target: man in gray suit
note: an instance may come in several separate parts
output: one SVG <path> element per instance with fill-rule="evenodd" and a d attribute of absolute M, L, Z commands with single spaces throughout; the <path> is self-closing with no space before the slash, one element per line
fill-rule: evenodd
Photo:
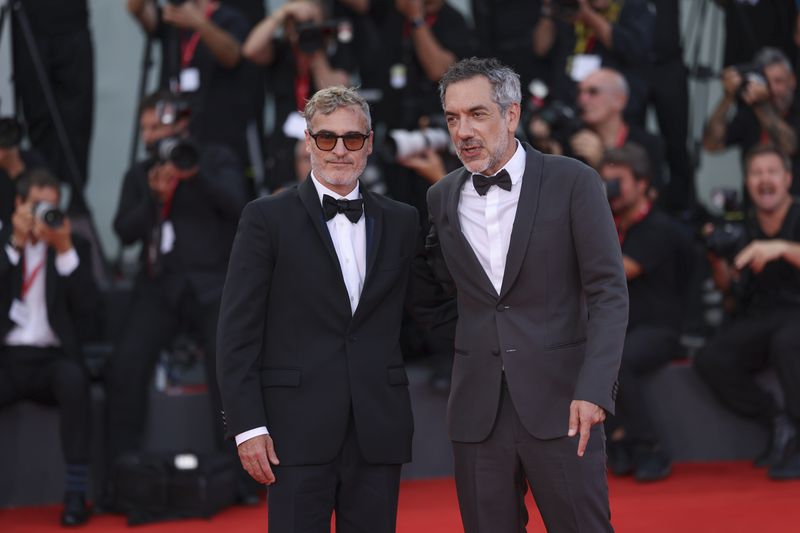
<path fill-rule="evenodd" d="M 567 532 L 611 531 L 602 421 L 613 409 L 628 309 L 627 289 L 619 243 L 601 178 L 590 167 L 569 158 L 544 155 L 514 138 L 520 115 L 520 86 L 518 74 L 493 59 L 468 58 L 453 65 L 440 81 L 440 93 L 450 134 L 464 167 L 447 175 L 428 191 L 431 228 L 426 244 L 426 254 L 417 258 L 417 314 L 422 321 L 454 338 L 455 352 L 447 421 L 454 452 L 457 489 L 464 531 L 487 533 L 524 532 L 527 517 L 523 496 L 529 485 L 548 531 Z"/>

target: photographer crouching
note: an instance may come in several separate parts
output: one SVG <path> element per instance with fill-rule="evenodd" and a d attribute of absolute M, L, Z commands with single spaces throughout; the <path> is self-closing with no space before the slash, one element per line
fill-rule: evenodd
<path fill-rule="evenodd" d="M 138 275 L 135 280 L 134 295 L 107 370 L 107 421 L 109 461 L 113 462 L 123 453 L 140 451 L 146 422 L 148 386 L 160 352 L 169 345 L 185 323 L 198 333 L 205 357 L 206 376 L 218 449 L 222 449 L 224 443 L 215 373 L 216 322 L 228 258 L 239 215 L 245 201 L 241 169 L 234 153 L 223 145 L 194 143 L 189 136 L 189 112 L 180 100 L 160 91 L 144 99 L 140 113 L 142 138 L 148 149 L 148 158 L 137 163 L 126 173 L 114 222 L 115 231 L 124 245 L 141 244 Z M 113 509 L 115 503 L 106 496 L 102 505 Z"/>
<path fill-rule="evenodd" d="M 792 178 L 790 161 L 777 149 L 769 145 L 761 145 L 752 149 L 745 157 L 745 186 L 754 207 L 745 215 L 742 248 L 730 259 L 709 252 L 713 277 L 718 287 L 725 292 L 738 290 L 739 308 L 736 314 L 708 344 L 695 360 L 696 369 L 722 402 L 734 412 L 759 422 L 769 429 L 771 438 L 768 447 L 755 461 L 756 466 L 769 466 L 769 477 L 776 479 L 800 478 L 800 449 L 797 442 L 797 426 L 800 421 L 800 309 L 800 205 L 789 193 Z M 753 374 L 769 366 L 775 370 L 785 397 L 785 409 L 781 408 L 771 394 L 758 387 Z"/>
<path fill-rule="evenodd" d="M 70 221 L 58 207 L 60 203 L 60 182 L 44 169 L 32 169 L 18 180 L 11 235 L 0 255 L 0 338 L 0 409 L 24 399 L 59 407 L 61 444 L 66 465 L 64 503 L 61 524 L 74 527 L 87 521 L 86 495 L 89 481 L 91 415 L 88 376 L 82 361 L 81 343 L 93 323 L 92 317 L 99 300 L 90 265 L 88 244 L 72 236 Z"/>

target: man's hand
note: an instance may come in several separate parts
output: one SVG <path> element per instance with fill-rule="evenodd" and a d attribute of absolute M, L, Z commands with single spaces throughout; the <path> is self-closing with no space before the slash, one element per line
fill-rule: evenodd
<path fill-rule="evenodd" d="M 768 103 L 770 99 L 770 94 L 768 86 L 764 83 L 751 79 L 746 84 L 742 91 L 742 100 L 748 105 L 753 106 L 762 103 Z"/>
<path fill-rule="evenodd" d="M 12 236 L 12 240 L 15 247 L 20 248 L 24 247 L 32 236 L 35 223 L 31 202 L 25 202 L 17 205 L 12 217 L 12 225 L 13 229 Z"/>
<path fill-rule="evenodd" d="M 579 400 L 573 400 L 570 405 L 570 413 L 568 435 L 570 438 L 580 433 L 580 438 L 577 453 L 579 457 L 583 456 L 589 440 L 591 427 L 596 424 L 601 423 L 605 420 L 605 411 L 597 405 L 587 401 Z"/>
<path fill-rule="evenodd" d="M 71 224 L 69 219 L 65 217 L 63 224 L 54 228 L 37 219 L 34 226 L 33 233 L 35 237 L 54 249 L 57 254 L 62 254 L 73 248 L 73 244 L 71 238 Z"/>
<path fill-rule="evenodd" d="M 416 18 L 421 18 L 425 16 L 425 9 L 423 0 L 395 0 L 395 4 L 397 11 L 401 13 L 408 21 L 412 20 Z"/>
<path fill-rule="evenodd" d="M 787 249 L 787 244 L 784 240 L 755 240 L 745 247 L 735 258 L 734 263 L 737 269 L 742 269 L 749 266 L 754 273 L 760 273 L 769 262 L 782 258 Z"/>
<path fill-rule="evenodd" d="M 283 24 L 287 19 L 291 19 L 297 22 L 312 22 L 321 23 L 323 20 L 323 15 L 321 10 L 317 4 L 307 1 L 299 1 L 297 2 L 288 2 L 279 8 L 276 14 L 279 18 L 280 23 Z"/>
<path fill-rule="evenodd" d="M 169 164 L 156 164 L 148 171 L 148 184 L 155 197 L 162 203 L 166 202 L 173 194 L 178 182 L 178 175 L 176 174 L 174 165 Z"/>
<path fill-rule="evenodd" d="M 271 436 L 267 435 L 260 435 L 243 442 L 238 447 L 238 452 L 242 466 L 250 475 L 253 479 L 262 484 L 270 485 L 277 481 L 270 465 L 278 465 L 279 461 L 276 454 Z"/>
<path fill-rule="evenodd" d="M 730 99 L 734 98 L 743 81 L 739 71 L 732 67 L 728 67 L 722 71 L 722 83 L 725 96 Z"/>
<path fill-rule="evenodd" d="M 597 168 L 602 160 L 604 152 L 604 147 L 600 136 L 593 132 L 587 129 L 583 129 L 576 133 L 570 140 L 573 153 L 578 156 L 591 166 Z"/>
<path fill-rule="evenodd" d="M 406 157 L 397 161 L 401 165 L 412 170 L 425 179 L 428 183 L 432 184 L 437 182 L 447 174 L 442 158 L 431 148 L 427 148 L 426 150 Z"/>
<path fill-rule="evenodd" d="M 177 6 L 167 2 L 163 7 L 163 20 L 168 23 L 174 26 L 182 29 L 199 30 L 202 25 L 206 22 L 206 17 L 199 7 L 192 0 L 188 0 L 182 4 Z"/>

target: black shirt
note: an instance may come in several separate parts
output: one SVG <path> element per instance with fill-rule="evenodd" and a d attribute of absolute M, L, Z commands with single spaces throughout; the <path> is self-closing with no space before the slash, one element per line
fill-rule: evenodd
<path fill-rule="evenodd" d="M 442 111 L 438 93 L 438 81 L 431 81 L 426 75 L 415 54 L 410 27 L 404 17 L 395 9 L 393 0 L 389 4 L 385 1 L 371 4 L 371 15 L 373 23 L 379 29 L 380 41 L 375 44 L 373 56 L 377 62 L 361 71 L 364 87 L 381 89 L 383 96 L 382 101 L 374 107 L 373 118 L 376 122 L 384 122 L 391 128 L 417 129 L 420 116 L 442 115 Z M 474 37 L 462 15 L 446 3 L 436 15 L 426 17 L 426 21 L 439 44 L 459 59 L 473 55 L 476 49 Z"/>
<path fill-rule="evenodd" d="M 751 62 L 759 49 L 766 46 L 778 47 L 787 55 L 793 64 L 796 54 L 796 47 L 793 38 L 796 10 L 795 2 L 791 0 L 759 0 L 753 5 L 751 0 L 726 0 L 724 4 L 725 16 L 725 29 L 724 66 Z"/>
<path fill-rule="evenodd" d="M 800 306 L 800 269 L 783 259 L 768 262 L 760 273 L 754 275 L 750 270 L 745 270 L 745 287 L 749 308 L 769 308 L 780 305 Z M 749 235 L 752 240 L 764 240 L 781 239 L 794 242 L 800 242 L 800 205 L 795 200 L 791 206 L 780 230 L 776 235 L 770 236 L 766 235 L 757 223 L 754 217 L 750 217 Z"/>
<path fill-rule="evenodd" d="M 622 253 L 642 266 L 642 274 L 628 282 L 630 308 L 628 328 L 644 325 L 654 325 L 680 330 L 682 321 L 682 312 L 686 288 L 691 271 L 691 244 L 683 228 L 662 212 L 654 208 L 644 219 L 629 228 L 622 244 Z"/>
<path fill-rule="evenodd" d="M 665 63 L 675 59 L 682 61 L 681 33 L 680 28 L 679 0 L 650 0 L 656 10 L 655 25 L 655 30 L 653 40 L 654 64 L 660 64 Z"/>
<path fill-rule="evenodd" d="M 23 0 L 22 4 L 30 22 L 32 28 L 35 33 L 46 35 L 70 33 L 88 28 L 88 22 L 89 14 L 87 0 Z"/>

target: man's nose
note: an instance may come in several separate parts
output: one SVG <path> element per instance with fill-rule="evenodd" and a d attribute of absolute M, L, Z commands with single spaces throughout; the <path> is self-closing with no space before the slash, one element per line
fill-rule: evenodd
<path fill-rule="evenodd" d="M 342 156 L 346 154 L 347 150 L 344 144 L 344 139 L 340 137 L 336 139 L 336 142 L 332 151 L 338 156 Z"/>

